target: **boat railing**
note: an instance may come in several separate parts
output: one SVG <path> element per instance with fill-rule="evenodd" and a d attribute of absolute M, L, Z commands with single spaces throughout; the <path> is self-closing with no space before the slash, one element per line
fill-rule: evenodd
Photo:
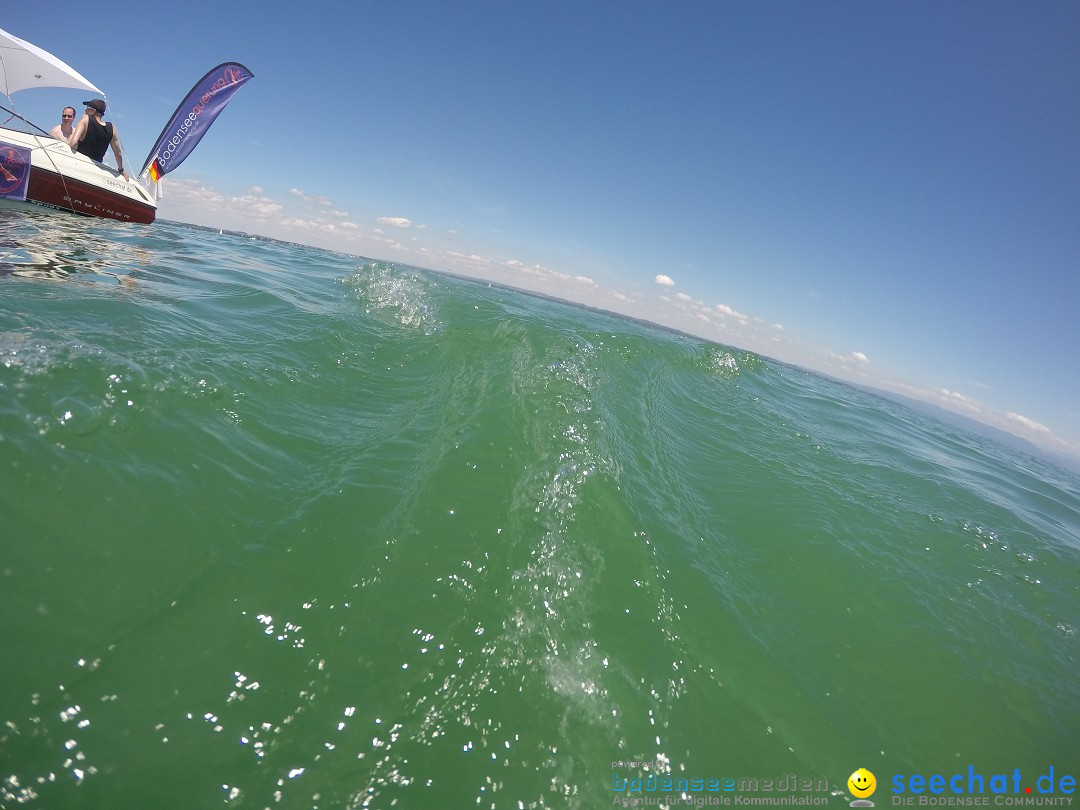
<path fill-rule="evenodd" d="M 0 121 L 0 126 L 29 134 L 40 134 L 52 137 L 50 133 L 27 119 L 22 115 L 7 107 L 0 105 L 0 111 L 8 116 Z"/>

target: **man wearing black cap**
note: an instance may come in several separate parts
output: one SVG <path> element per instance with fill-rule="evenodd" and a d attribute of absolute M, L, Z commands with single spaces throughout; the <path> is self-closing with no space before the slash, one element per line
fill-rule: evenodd
<path fill-rule="evenodd" d="M 72 149 L 100 163 L 108 147 L 111 146 L 116 160 L 118 171 L 128 180 L 128 175 L 123 167 L 123 159 L 120 142 L 114 124 L 101 121 L 106 109 L 106 102 L 100 98 L 85 102 L 86 114 L 79 122 L 68 142 Z"/>

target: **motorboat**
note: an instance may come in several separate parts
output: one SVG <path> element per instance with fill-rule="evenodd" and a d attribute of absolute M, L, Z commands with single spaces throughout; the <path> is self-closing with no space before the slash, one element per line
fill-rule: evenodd
<path fill-rule="evenodd" d="M 94 84 L 58 58 L 32 44 L 0 29 L 0 92 L 7 96 L 9 106 L 0 105 L 0 111 L 9 117 L 0 124 L 0 207 L 49 209 L 144 224 L 152 223 L 156 217 L 159 182 L 164 174 L 176 168 L 187 157 L 242 83 L 254 76 L 245 67 L 234 62 L 224 63 L 211 70 L 194 86 L 164 128 L 137 178 L 129 179 L 119 171 L 79 153 L 15 111 L 12 94 L 40 88 L 77 89 L 106 100 L 105 94 Z"/>
<path fill-rule="evenodd" d="M 128 222 L 151 223 L 155 220 L 157 204 L 150 192 L 135 180 L 126 178 L 117 170 L 74 151 L 69 146 L 15 112 L 11 97 L 15 92 L 47 87 L 78 89 L 103 99 L 105 95 L 100 89 L 62 61 L 31 44 L 0 30 L 0 89 L 8 98 L 11 108 L 2 108 L 9 117 L 0 128 L 0 207 L 44 207 Z"/>

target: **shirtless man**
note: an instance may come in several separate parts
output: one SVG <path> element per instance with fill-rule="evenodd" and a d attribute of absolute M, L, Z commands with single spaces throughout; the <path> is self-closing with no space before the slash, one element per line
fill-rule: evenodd
<path fill-rule="evenodd" d="M 56 139 L 67 143 L 74 131 L 74 118 L 76 113 L 74 107 L 65 107 L 62 112 L 62 122 L 51 129 L 50 134 Z"/>
<path fill-rule="evenodd" d="M 125 179 L 130 179 L 123 167 L 123 159 L 120 142 L 114 124 L 101 121 L 107 105 L 101 98 L 85 102 L 86 114 L 78 123 L 68 142 L 72 149 L 101 163 L 107 149 L 111 146 L 116 160 L 118 170 Z"/>

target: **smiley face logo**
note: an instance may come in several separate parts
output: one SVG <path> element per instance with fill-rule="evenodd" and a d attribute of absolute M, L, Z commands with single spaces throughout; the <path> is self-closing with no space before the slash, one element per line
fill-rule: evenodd
<path fill-rule="evenodd" d="M 866 798 L 872 795 L 876 789 L 876 779 L 873 773 L 864 768 L 860 768 L 852 773 L 848 780 L 848 788 L 851 794 L 861 799 Z"/>

